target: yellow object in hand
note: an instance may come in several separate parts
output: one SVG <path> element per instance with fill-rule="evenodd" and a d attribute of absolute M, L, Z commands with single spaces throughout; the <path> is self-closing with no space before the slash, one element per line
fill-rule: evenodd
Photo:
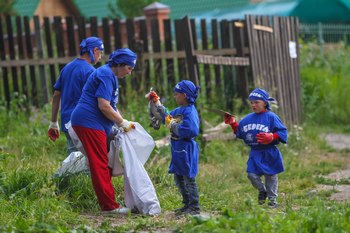
<path fill-rule="evenodd" d="M 167 115 L 165 118 L 165 124 L 168 128 L 170 124 L 173 120 L 173 117 L 171 115 Z"/>

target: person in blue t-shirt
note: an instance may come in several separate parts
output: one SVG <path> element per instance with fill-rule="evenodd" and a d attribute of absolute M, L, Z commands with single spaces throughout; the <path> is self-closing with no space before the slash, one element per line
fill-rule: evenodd
<path fill-rule="evenodd" d="M 134 128 L 134 123 L 124 119 L 117 108 L 118 99 L 119 95 L 118 90 L 118 78 L 123 78 L 132 73 L 136 63 L 137 55 L 128 48 L 115 50 L 109 57 L 108 64 L 102 66 L 95 70 L 89 77 L 84 87 L 78 103 L 71 116 L 71 124 L 74 130 L 81 142 L 88 160 L 92 182 L 102 213 L 107 214 L 128 214 L 130 210 L 121 206 L 115 199 L 111 175 L 111 171 L 108 165 L 108 150 L 107 139 L 112 130 L 113 125 L 116 124 L 126 132 Z"/>
<path fill-rule="evenodd" d="M 268 198 L 268 205 L 271 209 L 277 207 L 278 178 L 277 174 L 284 171 L 282 156 L 276 145 L 280 143 L 287 143 L 288 136 L 288 132 L 286 127 L 277 115 L 271 111 L 270 101 L 274 101 L 265 90 L 257 88 L 249 94 L 250 104 L 253 112 L 245 116 L 238 124 L 232 115 L 226 114 L 225 113 L 224 122 L 230 125 L 237 138 L 242 139 L 251 148 L 247 164 L 247 169 L 248 177 L 252 184 L 258 191 L 258 202 L 261 206 Z M 265 179 L 265 185 L 261 179 L 263 175 Z"/>
<path fill-rule="evenodd" d="M 89 76 L 95 69 L 93 65 L 97 64 L 101 59 L 102 54 L 104 47 L 102 40 L 96 37 L 89 37 L 81 41 L 80 48 L 80 57 L 75 59 L 66 65 L 64 67 L 61 71 L 58 79 L 54 85 L 54 90 L 52 104 L 51 120 L 48 131 L 48 136 L 52 141 L 56 141 L 60 135 L 60 128 L 57 119 L 58 112 L 60 107 L 61 127 L 67 139 L 67 148 L 70 153 L 76 151 L 78 151 L 74 145 L 68 133 L 68 129 L 64 125 L 70 121 L 71 114 L 78 102 L 82 92 L 82 90 Z"/>
<path fill-rule="evenodd" d="M 149 101 L 153 101 L 157 107 L 157 110 L 163 118 L 162 121 L 170 130 L 171 134 L 171 152 L 172 156 L 169 168 L 169 173 L 173 173 L 175 183 L 181 193 L 183 206 L 181 208 L 174 210 L 176 215 L 188 214 L 192 215 L 196 215 L 200 214 L 200 210 L 198 190 L 196 182 L 196 177 L 198 173 L 198 166 L 199 150 L 195 138 L 199 133 L 199 128 L 200 122 L 197 110 L 194 104 L 198 96 L 199 87 L 195 86 L 190 80 L 184 80 L 176 84 L 174 88 L 175 95 L 174 96 L 176 102 L 179 106 L 168 113 L 165 107 L 160 103 L 159 98 L 156 92 L 152 91 L 148 94 Z"/>

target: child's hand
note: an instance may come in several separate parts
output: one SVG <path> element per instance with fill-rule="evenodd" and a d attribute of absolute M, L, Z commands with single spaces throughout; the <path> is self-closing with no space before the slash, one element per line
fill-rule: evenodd
<path fill-rule="evenodd" d="M 257 134 L 256 137 L 258 143 L 264 144 L 268 144 L 272 142 L 273 142 L 274 138 L 274 137 L 273 133 L 265 133 L 261 132 Z"/>
<path fill-rule="evenodd" d="M 176 119 L 174 119 L 170 114 L 166 116 L 165 119 L 165 125 L 169 128 L 171 128 L 174 123 L 177 123 Z"/>

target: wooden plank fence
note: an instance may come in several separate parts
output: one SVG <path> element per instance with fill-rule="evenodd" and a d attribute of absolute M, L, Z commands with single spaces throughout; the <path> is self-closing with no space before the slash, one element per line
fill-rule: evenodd
<path fill-rule="evenodd" d="M 190 79 L 202 87 L 201 92 L 206 104 L 230 110 L 234 108 L 234 97 L 246 101 L 248 94 L 256 85 L 266 89 L 279 100 L 280 112 L 287 123 L 296 124 L 301 123 L 299 61 L 299 57 L 291 58 L 289 47 L 295 45 L 295 52 L 298 56 L 298 20 L 294 18 L 279 17 L 247 16 L 245 20 L 221 21 L 214 19 L 208 21 L 203 19 L 198 22 L 188 18 L 180 20 L 164 20 L 162 24 L 155 20 L 151 20 L 149 26 L 144 19 L 138 20 L 129 19 L 125 21 L 104 18 L 99 21 L 95 16 L 87 19 L 80 17 L 65 17 L 41 18 L 35 17 L 31 20 L 27 17 L 13 17 L 8 16 L 0 18 L 0 99 L 9 104 L 14 97 L 15 92 L 27 96 L 28 104 L 40 107 L 50 102 L 54 84 L 61 68 L 79 54 L 79 44 L 82 39 L 89 36 L 97 36 L 103 39 L 105 47 L 104 64 L 113 50 L 123 47 L 128 47 L 138 53 L 139 58 L 131 79 L 120 82 L 120 101 L 126 105 L 127 88 L 146 94 L 150 87 L 154 87 L 165 95 L 172 95 L 172 88 L 179 80 Z M 164 35 L 160 35 L 159 26 L 163 25 Z"/>

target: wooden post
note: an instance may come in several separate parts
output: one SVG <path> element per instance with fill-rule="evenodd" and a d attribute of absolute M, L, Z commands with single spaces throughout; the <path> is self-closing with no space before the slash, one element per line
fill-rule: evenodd
<path fill-rule="evenodd" d="M 141 64 L 141 76 L 143 80 L 143 84 L 145 88 L 145 90 L 147 93 L 151 86 L 150 77 L 150 64 L 149 59 L 145 60 L 141 59 L 143 58 L 141 57 L 140 58 L 139 64 Z M 149 51 L 148 44 L 149 46 L 148 38 L 148 34 L 146 20 L 141 20 L 140 23 L 140 39 L 142 40 L 143 44 L 143 49 L 141 55 L 142 56 L 145 53 L 149 53 Z"/>
<path fill-rule="evenodd" d="M 6 67 L 2 67 L 3 77 L 3 81 L 5 96 L 6 106 L 9 110 L 10 106 L 10 100 L 11 102 L 10 93 L 8 76 L 8 68 Z M 5 46 L 4 39 L 3 26 L 2 17 L 0 17 L 0 59 L 4 61 L 6 60 Z"/>
<path fill-rule="evenodd" d="M 174 85 L 175 87 L 175 82 L 174 63 L 174 59 L 172 58 L 167 58 L 166 61 L 167 80 L 166 81 L 167 85 L 167 89 L 169 93 L 172 93 L 173 89 Z M 171 26 L 171 22 L 169 19 L 165 19 L 163 23 L 164 27 L 164 35 L 165 51 L 169 52 L 173 51 L 172 44 Z"/>
<path fill-rule="evenodd" d="M 43 47 L 41 35 L 39 18 L 38 16 L 34 16 L 34 22 L 37 48 L 37 54 L 39 59 L 44 59 L 43 51 Z M 42 99 L 42 103 L 45 104 L 49 103 L 48 98 L 48 90 L 46 78 L 45 67 L 44 65 L 39 65 L 39 74 L 41 82 Z"/>
<path fill-rule="evenodd" d="M 17 36 L 19 59 L 24 59 L 24 50 L 22 32 L 23 32 L 22 29 L 21 18 L 22 17 L 18 16 L 16 18 Z M 26 97 L 26 103 L 28 100 L 28 86 L 26 78 L 26 71 L 25 66 L 21 66 L 20 68 L 22 89 L 22 95 L 23 93 Z M 29 107 L 27 104 L 26 108 L 29 109 Z"/>
<path fill-rule="evenodd" d="M 104 50 L 104 54 L 109 54 L 114 50 L 111 50 L 111 43 L 110 38 L 111 38 L 110 34 L 109 19 L 107 18 L 103 18 L 102 21 L 102 30 L 103 38 Z"/>
<path fill-rule="evenodd" d="M 53 50 L 51 32 L 50 25 L 51 25 L 48 17 L 44 17 L 44 25 L 45 33 L 46 43 L 48 58 L 53 58 Z M 52 94 L 54 90 L 53 87 L 54 83 L 55 85 L 56 79 L 55 65 L 49 65 L 50 73 L 50 82 L 51 80 L 49 91 Z"/>
<path fill-rule="evenodd" d="M 165 90 L 163 81 L 162 66 L 162 60 L 160 59 L 153 59 L 154 73 L 154 79 L 155 77 L 154 83 L 156 87 L 156 91 L 158 91 L 158 93 L 162 93 Z M 153 19 L 150 21 L 151 27 L 152 45 L 153 51 L 154 53 L 161 52 L 161 44 L 159 30 L 159 24 L 158 19 Z"/>
<path fill-rule="evenodd" d="M 191 24 L 188 16 L 187 16 L 182 19 L 182 37 L 185 49 L 187 65 L 187 67 L 190 79 L 192 81 L 198 86 L 200 85 L 198 75 L 198 65 L 196 61 L 194 46 L 193 40 L 192 39 L 192 35 Z"/>
<path fill-rule="evenodd" d="M 13 31 L 12 27 L 11 16 L 7 15 L 6 18 L 7 32 L 8 38 L 9 52 L 10 58 L 11 60 L 15 60 L 16 58 L 14 42 Z M 16 67 L 11 67 L 11 71 L 13 83 L 13 91 L 19 93 L 19 87 L 18 80 L 17 71 Z"/>
<path fill-rule="evenodd" d="M 233 21 L 233 42 L 234 46 L 232 47 L 236 48 L 237 54 L 235 55 L 239 57 L 243 57 L 246 55 L 244 51 L 245 47 L 245 35 L 246 27 L 242 21 Z M 247 66 L 237 66 L 236 68 L 237 90 L 238 95 L 241 99 L 243 104 L 245 102 L 248 97 L 249 91 L 248 86 L 249 88 L 248 77 L 248 71 Z"/>

